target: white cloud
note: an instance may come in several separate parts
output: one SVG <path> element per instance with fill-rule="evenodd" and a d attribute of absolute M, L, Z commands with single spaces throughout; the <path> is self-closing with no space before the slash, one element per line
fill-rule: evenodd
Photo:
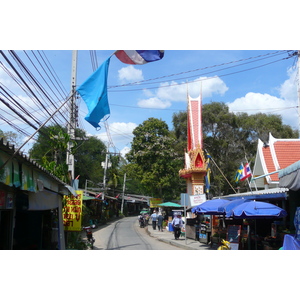
<path fill-rule="evenodd" d="M 120 152 L 122 157 L 126 157 L 125 156 L 131 149 L 129 147 L 125 146 Z"/>
<path fill-rule="evenodd" d="M 124 82 L 128 82 L 139 81 L 144 79 L 142 72 L 142 70 L 137 69 L 130 65 L 131 66 L 125 67 L 123 68 L 118 71 L 119 76 L 119 80 L 124 83 Z"/>
<path fill-rule="evenodd" d="M 261 113 L 281 115 L 283 123 L 289 125 L 293 128 L 298 128 L 297 93 L 296 70 L 292 69 L 287 70 L 288 79 L 277 89 L 281 98 L 267 94 L 256 93 L 250 92 L 243 97 L 235 99 L 232 103 L 227 103 L 229 107 L 230 111 L 235 113 L 240 112 L 245 112 L 250 115 L 251 114 Z"/>
<path fill-rule="evenodd" d="M 243 97 L 239 98 L 235 100 L 231 103 L 227 103 L 229 107 L 230 111 L 235 113 L 240 112 L 245 112 L 250 115 L 255 114 L 261 112 L 261 113 L 281 115 L 283 123 L 294 127 L 298 126 L 298 114 L 296 110 L 296 105 L 295 101 L 286 100 L 267 94 L 263 94 L 250 92 Z"/>
<path fill-rule="evenodd" d="M 202 98 L 210 97 L 214 94 L 224 95 L 228 88 L 224 82 L 218 77 L 214 77 L 210 78 L 206 77 L 201 77 L 187 84 L 175 82 L 176 81 L 162 83 L 158 89 L 155 94 L 147 90 L 143 90 L 145 95 L 151 97 L 151 98 L 139 101 L 139 106 L 143 107 L 158 108 L 165 108 L 170 107 L 172 102 L 185 102 L 187 95 L 187 90 L 191 97 L 198 97 L 202 91 Z"/>
<path fill-rule="evenodd" d="M 141 100 L 138 101 L 138 106 L 144 108 L 156 108 L 163 109 L 171 106 L 171 102 L 167 100 L 162 100 L 156 97 L 152 97 L 152 98 Z"/>
<path fill-rule="evenodd" d="M 297 77 L 297 73 L 296 69 L 292 68 L 290 68 L 287 73 L 288 73 L 289 78 L 279 87 L 280 97 L 286 100 L 296 101 L 297 97 L 297 81 L 296 75 Z"/>
<path fill-rule="evenodd" d="M 109 127 L 110 135 L 115 146 L 118 150 L 124 147 L 124 143 L 126 145 L 131 143 L 133 136 L 132 131 L 138 126 L 136 123 L 128 122 L 129 123 L 121 122 L 115 122 L 110 124 L 109 123 Z M 95 136 L 105 143 L 109 142 L 108 141 L 108 137 L 106 131 L 104 131 L 100 133 Z"/>

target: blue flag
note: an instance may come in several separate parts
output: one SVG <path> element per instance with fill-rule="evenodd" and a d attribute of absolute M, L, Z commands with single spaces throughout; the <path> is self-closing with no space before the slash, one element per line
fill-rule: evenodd
<path fill-rule="evenodd" d="M 107 87 L 107 83 L 108 69 L 110 61 L 110 57 L 77 89 L 77 91 L 85 102 L 88 109 L 88 114 L 84 119 L 97 129 L 100 128 L 99 123 L 101 120 L 104 121 L 109 118 L 110 110 L 108 102 Z"/>

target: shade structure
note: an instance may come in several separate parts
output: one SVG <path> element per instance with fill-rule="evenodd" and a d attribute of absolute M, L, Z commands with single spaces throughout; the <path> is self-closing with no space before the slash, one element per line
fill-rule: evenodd
<path fill-rule="evenodd" d="M 208 200 L 201 204 L 193 208 L 192 208 L 191 212 L 197 214 L 217 215 L 221 215 L 225 213 L 224 212 L 220 212 L 219 209 L 219 207 L 221 207 L 231 201 L 224 199 L 214 199 L 212 200 Z"/>
<path fill-rule="evenodd" d="M 232 210 L 237 206 L 243 203 L 253 201 L 249 199 L 240 198 L 240 199 L 233 200 L 231 201 L 227 201 L 229 202 L 224 204 L 220 206 L 219 206 L 218 210 L 220 214 L 225 214 L 226 217 L 231 217 L 232 215 Z"/>
<path fill-rule="evenodd" d="M 182 207 L 182 205 L 172 202 L 166 202 L 164 203 L 158 204 L 158 206 L 167 207 Z"/>
<path fill-rule="evenodd" d="M 231 213 L 231 217 L 236 218 L 246 219 L 249 218 L 255 219 L 264 218 L 281 218 L 286 216 L 287 212 L 283 209 L 277 206 L 270 203 L 258 201 L 253 201 L 245 202 L 239 205 L 232 209 Z"/>

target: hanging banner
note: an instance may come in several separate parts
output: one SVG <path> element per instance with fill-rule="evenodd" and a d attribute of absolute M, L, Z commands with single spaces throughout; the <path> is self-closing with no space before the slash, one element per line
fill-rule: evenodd
<path fill-rule="evenodd" d="M 159 205 L 157 204 L 162 204 L 163 202 L 164 201 L 160 198 L 152 198 L 148 199 L 150 200 L 150 208 L 155 208 Z"/>
<path fill-rule="evenodd" d="M 77 196 L 70 195 L 68 196 L 64 196 L 65 204 L 63 208 L 63 216 L 64 230 L 67 231 L 81 231 L 82 211 L 83 195 L 83 191 L 81 191 L 77 190 L 76 192 Z"/>

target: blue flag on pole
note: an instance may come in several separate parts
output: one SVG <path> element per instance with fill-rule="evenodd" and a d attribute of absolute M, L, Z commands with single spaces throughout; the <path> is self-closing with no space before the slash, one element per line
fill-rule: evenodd
<path fill-rule="evenodd" d="M 85 102 L 88 109 L 88 114 L 84 119 L 97 129 L 100 128 L 99 123 L 101 120 L 104 121 L 108 119 L 110 112 L 108 101 L 107 88 L 107 83 L 108 69 L 110 61 L 110 57 L 77 89 L 77 91 Z"/>

